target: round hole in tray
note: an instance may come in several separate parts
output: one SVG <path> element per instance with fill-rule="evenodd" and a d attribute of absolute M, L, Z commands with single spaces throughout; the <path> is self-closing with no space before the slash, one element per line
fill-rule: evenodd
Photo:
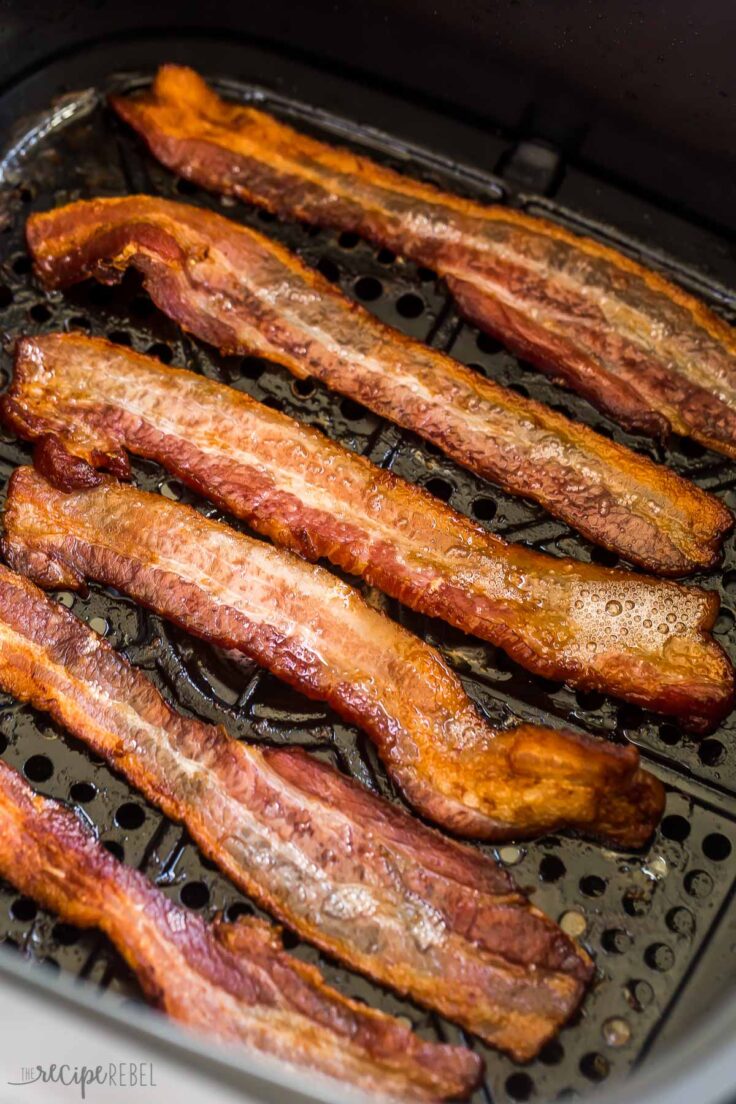
<path fill-rule="evenodd" d="M 392 265 L 396 258 L 396 255 L 390 250 L 386 248 L 381 248 L 377 254 L 377 262 L 383 265 Z"/>
<path fill-rule="evenodd" d="M 379 280 L 373 277 L 364 276 L 357 279 L 354 285 L 355 293 L 360 300 L 367 302 L 375 301 L 382 295 L 383 289 L 382 285 Z"/>
<path fill-rule="evenodd" d="M 659 972 L 667 972 L 674 964 L 675 959 L 674 952 L 666 943 L 658 942 L 649 945 L 646 949 L 644 956 L 644 960 L 649 967 Z"/>
<path fill-rule="evenodd" d="M 165 364 L 170 364 L 173 359 L 173 351 L 169 345 L 163 342 L 155 342 L 147 350 L 148 355 L 157 359 Z"/>
<path fill-rule="evenodd" d="M 51 318 L 51 311 L 45 303 L 38 303 L 31 306 L 29 313 L 32 320 L 37 323 L 41 324 L 47 321 Z"/>
<path fill-rule="evenodd" d="M 668 839 L 677 842 L 682 842 L 689 836 L 691 829 L 691 825 L 685 817 L 675 814 L 671 814 L 664 817 L 660 826 L 660 831 L 663 836 Z"/>
<path fill-rule="evenodd" d="M 299 378 L 292 381 L 292 390 L 298 397 L 305 398 L 309 397 L 314 394 L 316 387 L 315 380 L 311 377 Z"/>
<path fill-rule="evenodd" d="M 359 235 L 353 232 L 347 231 L 339 234 L 338 243 L 342 249 L 352 249 L 356 247 L 360 240 Z"/>
<path fill-rule="evenodd" d="M 539 874 L 541 879 L 545 882 L 551 883 L 556 882 L 562 878 L 566 872 L 566 868 L 563 862 L 558 856 L 552 855 L 544 855 L 539 864 Z"/>
<path fill-rule="evenodd" d="M 726 749 L 719 739 L 710 738 L 705 740 L 699 745 L 698 752 L 698 756 L 701 762 L 707 766 L 716 766 L 722 763 L 726 756 Z"/>
<path fill-rule="evenodd" d="M 485 354 L 491 355 L 499 352 L 502 348 L 502 344 L 489 335 L 481 332 L 476 336 L 476 345 L 479 351 Z"/>
<path fill-rule="evenodd" d="M 630 979 L 624 987 L 624 995 L 629 1005 L 634 1011 L 641 1012 L 645 1010 L 652 1002 L 654 998 L 654 991 L 651 985 L 647 981 L 640 979 Z"/>
<path fill-rule="evenodd" d="M 444 502 L 448 502 L 452 495 L 454 490 L 453 485 L 447 480 L 441 477 L 433 477 L 426 482 L 425 489 L 431 494 Z"/>
<path fill-rule="evenodd" d="M 47 781 L 53 775 L 53 764 L 49 756 L 38 754 L 29 758 L 25 763 L 23 769 L 25 774 L 29 781 L 41 783 Z"/>
<path fill-rule="evenodd" d="M 85 804 L 93 800 L 97 793 L 97 789 L 93 783 L 84 781 L 74 783 L 70 789 L 70 797 L 76 803 L 81 804 Z"/>
<path fill-rule="evenodd" d="M 625 912 L 632 917 L 643 917 L 649 912 L 651 904 L 650 897 L 633 886 L 625 892 L 622 900 L 622 904 Z"/>
<path fill-rule="evenodd" d="M 200 881 L 194 881 L 188 883 L 183 886 L 180 892 L 180 899 L 183 904 L 188 907 L 194 909 L 202 908 L 209 902 L 210 896 L 209 890 L 205 883 Z"/>
<path fill-rule="evenodd" d="M 421 297 L 412 292 L 407 292 L 399 297 L 396 303 L 396 310 L 401 317 L 409 319 L 414 319 L 419 317 L 424 311 L 425 305 Z"/>
<path fill-rule="evenodd" d="M 534 1083 L 531 1077 L 526 1072 L 517 1072 L 512 1074 L 507 1078 L 505 1084 L 506 1090 L 512 1100 L 523 1102 L 529 1100 L 534 1090 Z"/>
<path fill-rule="evenodd" d="M 55 924 L 52 933 L 53 939 L 58 943 L 64 946 L 70 946 L 77 942 L 81 934 L 80 930 L 76 927 L 68 923 L 60 922 Z"/>
<path fill-rule="evenodd" d="M 38 908 L 35 902 L 30 897 L 21 896 L 13 901 L 10 910 L 14 919 L 24 923 L 33 921 L 38 913 Z"/>
<path fill-rule="evenodd" d="M 580 879 L 580 889 L 583 894 L 590 897 L 599 897 L 603 895 L 606 889 L 607 882 L 602 878 L 596 875 L 587 875 Z"/>
<path fill-rule="evenodd" d="M 130 333 L 124 330 L 110 330 L 107 335 L 110 341 L 117 344 L 128 346 L 132 346 L 132 339 Z"/>
<path fill-rule="evenodd" d="M 103 845 L 110 854 L 119 861 L 124 861 L 124 848 L 122 844 L 115 840 L 103 841 Z"/>
<path fill-rule="evenodd" d="M 563 1046 L 558 1039 L 553 1039 L 544 1045 L 538 1056 L 540 1061 L 545 1065 L 549 1066 L 558 1065 L 564 1058 L 565 1053 Z"/>
<path fill-rule="evenodd" d="M 629 933 L 620 928 L 611 928 L 604 931 L 601 937 L 601 945 L 606 952 L 612 954 L 623 954 L 627 952 L 632 945 L 633 940 Z"/>
<path fill-rule="evenodd" d="M 228 922 L 233 923 L 241 918 L 254 915 L 253 907 L 245 902 L 236 902 L 228 906 L 225 912 L 225 917 Z"/>
<path fill-rule="evenodd" d="M 115 821 L 118 826 L 125 830 L 134 830 L 142 826 L 145 820 L 145 813 L 143 808 L 135 802 L 126 802 L 118 808 L 115 814 Z"/>
<path fill-rule="evenodd" d="M 482 496 L 474 500 L 472 506 L 472 513 L 475 518 L 482 521 L 490 521 L 495 517 L 497 510 L 497 504 L 493 499 L 486 496 Z"/>
<path fill-rule="evenodd" d="M 721 862 L 728 858 L 732 850 L 732 846 L 729 840 L 723 835 L 719 833 L 711 833 L 704 838 L 702 845 L 703 852 L 707 858 L 714 862 Z"/>
<path fill-rule="evenodd" d="M 695 928 L 695 919 L 692 912 L 687 908 L 680 906 L 669 910 L 666 917 L 666 922 L 669 929 L 676 934 L 688 938 L 694 934 Z"/>
<path fill-rule="evenodd" d="M 340 403 L 340 410 L 344 417 L 349 421 L 361 421 L 367 414 L 366 408 L 354 400 L 349 398 L 343 398 Z"/>
<path fill-rule="evenodd" d="M 690 872 L 686 875 L 684 884 L 686 892 L 691 896 L 697 899 L 703 899 L 709 896 L 713 888 L 713 880 L 710 874 L 702 870 L 695 870 Z"/>
<path fill-rule="evenodd" d="M 600 1082 L 606 1079 L 610 1071 L 610 1065 L 607 1059 L 601 1054 L 595 1052 L 591 1052 L 584 1055 L 580 1060 L 579 1067 L 582 1074 L 589 1080 L 595 1082 Z"/>

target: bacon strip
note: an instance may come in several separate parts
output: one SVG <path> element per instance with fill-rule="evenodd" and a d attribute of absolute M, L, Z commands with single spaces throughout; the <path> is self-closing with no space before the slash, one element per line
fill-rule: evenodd
<path fill-rule="evenodd" d="M 139 872 L 117 861 L 71 811 L 56 801 L 36 795 L 18 773 L 0 761 L 0 873 L 19 890 L 78 927 L 102 929 L 126 959 L 149 999 L 185 1027 L 249 1048 L 397 1100 L 434 1101 L 467 1097 L 480 1080 L 482 1064 L 478 1056 L 463 1048 L 424 1042 L 396 1019 L 346 998 L 327 985 L 319 971 L 285 953 L 276 929 L 256 918 L 244 918 L 231 925 L 219 919 L 209 925 L 198 915 L 175 905 Z"/>
<path fill-rule="evenodd" d="M 644 844 L 662 812 L 664 793 L 658 781 L 640 769 L 637 750 L 533 725 L 497 732 L 481 718 L 456 677 L 432 648 L 365 604 L 357 592 L 322 569 L 203 517 L 191 508 L 121 485 L 74 459 L 99 484 L 90 490 L 63 493 L 30 468 L 18 468 L 11 478 L 5 514 L 4 550 L 9 564 L 46 587 L 78 587 L 86 577 L 111 585 L 200 637 L 240 650 L 309 696 L 329 702 L 343 718 L 362 727 L 376 745 L 390 774 L 416 809 L 449 829 L 484 838 L 530 835 L 567 824 L 628 847 Z M 59 477 L 72 479 L 54 456 L 43 459 Z"/>
<path fill-rule="evenodd" d="M 151 90 L 139 96 L 111 98 L 114 109 L 140 133 L 155 156 L 172 170 L 210 189 L 256 203 L 280 215 L 353 232 L 436 270 L 444 277 L 463 314 L 555 380 L 571 387 L 629 429 L 660 437 L 672 430 L 736 458 L 736 340 L 732 329 L 702 303 L 657 274 L 612 250 L 543 220 L 501 207 L 491 207 L 458 197 L 301 134 L 259 110 L 222 101 L 193 70 L 174 66 L 161 67 Z"/>
<path fill-rule="evenodd" d="M 241 888 L 291 928 L 346 964 L 446 1015 L 519 1060 L 529 1060 L 575 1010 L 594 969 L 589 957 L 521 895 L 509 874 L 475 850 L 447 840 L 297 748 L 259 748 L 231 739 L 224 730 L 174 713 L 143 674 L 132 667 L 97 634 L 28 581 L 0 567 L 0 687 L 48 713 L 112 765 L 169 817 L 185 824 L 203 851 Z"/>
<path fill-rule="evenodd" d="M 114 283 L 128 267 L 138 268 L 155 303 L 186 329 L 228 353 L 254 353 L 283 363 L 297 376 L 315 375 L 329 386 L 425 437 L 460 463 L 517 494 L 535 500 L 588 537 L 659 573 L 680 574 L 715 561 L 722 537 L 734 520 L 722 504 L 687 481 L 543 406 L 492 383 L 441 354 L 390 330 L 276 243 L 209 211 L 152 197 L 136 196 L 75 203 L 28 219 L 27 236 L 38 274 L 48 286 L 65 286 L 89 276 Z"/>
<path fill-rule="evenodd" d="M 57 436 L 69 452 L 129 479 L 126 450 L 155 461 L 266 536 L 312 560 L 325 557 L 347 572 L 359 574 L 411 607 L 492 641 L 533 672 L 583 688 L 615 694 L 643 706 L 676 715 L 698 732 L 713 726 L 733 706 L 734 676 L 728 659 L 709 634 L 719 608 L 716 594 L 569 560 L 560 560 L 504 543 L 423 492 L 240 392 L 104 341 L 72 333 L 21 339 L 17 347 L 13 383 L 3 402 L 3 419 L 26 439 Z"/>

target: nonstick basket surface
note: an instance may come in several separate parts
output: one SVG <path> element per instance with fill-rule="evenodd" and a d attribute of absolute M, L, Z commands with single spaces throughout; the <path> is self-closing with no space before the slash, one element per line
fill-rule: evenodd
<path fill-rule="evenodd" d="M 311 380 L 295 380 L 286 370 L 255 358 L 223 357 L 186 336 L 156 309 L 133 276 L 115 290 L 87 283 L 66 294 L 44 293 L 34 281 L 23 239 L 27 214 L 79 198 L 144 191 L 210 207 L 282 241 L 390 325 L 448 352 L 478 371 L 663 461 L 736 507 L 736 467 L 692 442 L 676 441 L 666 450 L 626 434 L 589 405 L 552 384 L 459 318 L 443 286 L 433 274 L 346 235 L 278 221 L 263 212 L 207 194 L 159 167 L 105 106 L 106 91 L 141 85 L 151 74 L 113 78 L 108 86 L 69 95 L 20 128 L 7 149 L 2 171 L 0 278 L 3 387 L 10 378 L 13 340 L 20 334 L 79 329 L 110 338 L 248 392 L 400 474 L 507 538 L 549 552 L 613 565 L 617 558 L 590 545 L 537 507 L 512 498 L 446 460 L 436 449 Z M 546 719 L 638 745 L 648 766 L 669 785 L 666 816 L 646 854 L 617 853 L 566 835 L 492 849 L 539 906 L 585 945 L 597 962 L 597 978 L 576 1020 L 524 1068 L 466 1038 L 487 1059 L 488 1081 L 475 1100 L 520 1101 L 579 1095 L 641 1061 L 663 1029 L 675 1022 L 689 1000 L 719 995 L 735 969 L 728 911 L 736 870 L 736 722 L 732 716 L 713 736 L 695 742 L 674 725 L 594 693 L 577 693 L 528 673 L 491 646 L 417 614 L 353 579 L 373 603 L 438 647 L 460 675 L 478 707 L 496 723 Z M 193 640 L 109 589 L 93 586 L 88 596 L 56 595 L 145 671 L 179 709 L 226 725 L 232 734 L 248 740 L 302 746 L 392 800 L 398 800 L 369 741 L 321 705 L 303 698 L 251 663 Z M 22 771 L 39 791 L 76 805 L 112 851 L 144 871 L 171 897 L 209 917 L 221 909 L 228 918 L 258 910 L 206 861 L 182 832 L 49 719 L 0 695 L 0 741 L 4 758 Z M 459 168 L 441 158 L 254 86 L 223 79 L 215 82 L 226 95 L 257 103 L 310 132 L 353 145 L 403 170 L 485 200 L 513 204 L 615 245 L 690 287 L 732 322 L 736 299 L 701 271 L 710 265 L 728 274 L 723 255 L 698 254 L 699 273 L 547 199 L 521 194 L 501 177 Z M 105 938 L 64 925 L 0 882 L 0 937 L 40 962 L 75 973 L 131 1000 L 141 997 L 134 980 Z M 286 932 L 286 944 L 303 959 L 319 963 L 330 981 L 345 993 L 409 1019 L 425 1036 L 460 1042 L 462 1031 L 342 969 Z M 730 537 L 722 570 L 695 579 L 719 591 L 724 606 L 714 631 L 733 659 L 736 655 L 736 554 Z M 218 516 L 218 512 L 149 462 L 134 464 L 137 484 Z M 15 465 L 30 462 L 30 451 L 7 434 L 0 435 L 0 473 L 3 488 Z M 552 191 L 561 177 L 552 156 L 549 173 L 533 158 L 531 179 Z M 507 160 L 508 177 L 524 178 L 523 157 Z M 567 183 L 574 196 L 580 177 Z"/>

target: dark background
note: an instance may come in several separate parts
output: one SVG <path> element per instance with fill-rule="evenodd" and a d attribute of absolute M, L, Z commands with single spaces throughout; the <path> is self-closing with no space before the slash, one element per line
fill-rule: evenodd
<path fill-rule="evenodd" d="M 167 32 L 178 38 L 226 30 L 229 39 L 276 47 L 280 52 L 342 71 L 367 84 L 389 85 L 457 116 L 458 111 L 497 134 L 548 141 L 576 164 L 626 183 L 682 212 L 721 227 L 736 228 L 736 5 L 733 1 L 617 0 L 609 4 L 584 0 L 500 0 L 496 3 L 468 0 L 440 3 L 424 0 L 266 0 L 214 4 L 92 0 L 75 4 L 62 0 L 0 0 L 0 81 L 4 87 L 49 60 L 110 36 L 161 35 L 161 59 L 165 59 Z"/>

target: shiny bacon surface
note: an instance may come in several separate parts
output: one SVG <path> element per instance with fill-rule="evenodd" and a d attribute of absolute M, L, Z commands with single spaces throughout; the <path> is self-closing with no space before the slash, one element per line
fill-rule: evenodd
<path fill-rule="evenodd" d="M 208 926 L 199 915 L 175 905 L 140 873 L 116 860 L 68 808 L 53 800 L 36 795 L 18 773 L 0 761 L 0 874 L 20 890 L 77 927 L 102 929 L 132 967 L 149 999 L 186 1027 L 271 1055 L 310 1071 L 316 1071 L 394 1099 L 428 1101 L 468 1096 L 478 1081 L 482 1069 L 479 1057 L 462 1048 L 424 1042 L 396 1019 L 351 1001 L 326 985 L 319 971 L 286 954 L 276 929 L 252 917 L 229 924 L 219 920 Z"/>
<path fill-rule="evenodd" d="M 129 267 L 139 268 L 154 302 L 187 330 L 227 353 L 253 353 L 282 363 L 297 376 L 315 375 L 329 386 L 425 437 L 460 463 L 517 494 L 531 498 L 593 540 L 654 571 L 677 575 L 716 561 L 723 536 L 734 520 L 719 501 L 684 479 L 547 408 L 500 387 L 438 352 L 399 335 L 343 296 L 330 282 L 271 240 L 205 209 L 145 196 L 76 202 L 29 219 L 26 234 L 37 272 L 47 286 L 62 287 L 90 276 L 113 283 Z"/>
<path fill-rule="evenodd" d="M 0 688 L 52 715 L 172 818 L 184 823 L 205 854 L 264 907 L 322 949 L 381 982 L 445 1014 L 518 1059 L 530 1059 L 575 1009 L 593 970 L 589 957 L 521 895 L 508 873 L 473 849 L 449 841 L 297 748 L 258 748 L 230 738 L 224 730 L 173 712 L 144 675 L 135 669 L 85 624 L 22 577 L 0 567 Z"/>
<path fill-rule="evenodd" d="M 240 650 L 306 694 L 329 702 L 343 718 L 360 726 L 374 741 L 390 774 L 416 809 L 452 830 L 483 838 L 531 835 L 565 824 L 625 846 L 637 846 L 646 841 L 661 814 L 665 793 L 657 780 L 639 768 L 638 751 L 570 733 L 526 724 L 510 730 L 495 730 L 481 718 L 459 681 L 433 649 L 364 603 L 358 593 L 323 569 L 207 519 L 189 507 L 120 484 L 52 447 L 40 459 L 53 477 L 69 486 L 81 479 L 99 483 L 84 491 L 61 492 L 33 469 L 18 468 L 11 479 L 5 513 L 3 549 L 9 564 L 47 587 L 77 587 L 86 577 L 111 585 L 202 638 Z"/>
<path fill-rule="evenodd" d="M 270 538 L 312 560 L 324 557 L 352 574 L 359 574 L 406 604 L 495 643 L 533 672 L 586 689 L 615 694 L 643 706 L 679 716 L 690 729 L 710 728 L 732 707 L 734 675 L 728 659 L 709 634 L 718 610 L 716 594 L 510 546 L 431 497 L 308 428 L 233 389 L 183 370 L 172 369 L 123 347 L 75 333 L 23 338 L 17 346 L 13 383 L 3 402 L 4 421 L 28 440 L 56 436 L 72 454 L 128 477 L 127 451 L 157 461 L 182 480 Z"/>
<path fill-rule="evenodd" d="M 463 314 L 559 382 L 568 385 L 630 429 L 659 437 L 674 430 L 734 458 L 736 454 L 736 338 L 732 329 L 703 304 L 658 275 L 612 250 L 549 223 L 503 207 L 490 207 L 448 194 L 348 152 L 307 137 L 260 111 L 220 100 L 191 69 L 164 65 L 150 91 L 134 97 L 113 97 L 113 107 L 141 134 L 156 157 L 178 173 L 213 190 L 258 203 L 280 215 L 356 232 L 443 274 Z"/>

